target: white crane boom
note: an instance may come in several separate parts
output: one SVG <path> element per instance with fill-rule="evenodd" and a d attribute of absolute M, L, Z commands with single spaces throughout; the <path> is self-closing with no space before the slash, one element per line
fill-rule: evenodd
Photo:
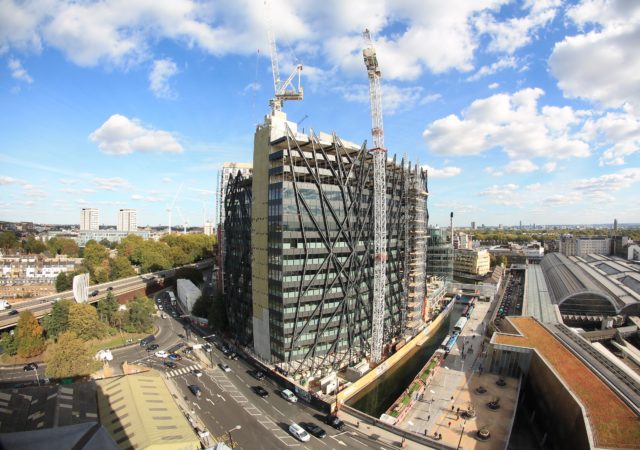
<path fill-rule="evenodd" d="M 169 225 L 169 229 L 168 231 L 170 235 L 172 231 L 172 211 L 178 197 L 181 191 L 184 184 L 184 182 L 182 182 L 179 187 L 174 197 L 170 207 L 168 209 L 167 207 Z"/>
<path fill-rule="evenodd" d="M 301 85 L 301 78 L 302 64 L 297 64 L 285 82 L 281 82 L 279 70 L 277 48 L 272 26 L 270 4 L 265 0 L 265 5 L 267 8 L 267 28 L 274 86 L 274 98 L 269 101 L 273 112 L 280 111 L 285 100 L 303 100 L 303 89 Z M 293 86 L 293 81 L 297 74 L 297 86 Z"/>
<path fill-rule="evenodd" d="M 371 362 L 378 364 L 382 359 L 382 354 L 384 331 L 384 320 L 386 277 L 387 218 L 386 203 L 386 150 L 384 146 L 384 135 L 382 111 L 380 79 L 381 75 L 375 51 L 369 30 L 366 29 L 363 34 L 366 46 L 363 50 L 363 56 L 368 75 L 370 95 L 373 148 L 369 151 L 372 153 L 373 161 L 374 192 L 373 196 L 374 210 L 374 271 L 372 317 Z"/>

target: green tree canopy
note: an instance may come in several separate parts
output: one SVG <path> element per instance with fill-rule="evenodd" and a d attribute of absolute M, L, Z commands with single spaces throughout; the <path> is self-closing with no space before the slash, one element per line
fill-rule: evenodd
<path fill-rule="evenodd" d="M 97 302 L 97 309 L 98 317 L 103 321 L 113 326 L 115 325 L 115 314 L 119 307 L 117 301 L 110 290 L 105 297 Z"/>
<path fill-rule="evenodd" d="M 70 277 L 67 273 L 63 272 L 62 272 L 57 276 L 55 285 L 56 289 L 56 292 L 63 292 L 71 289 L 72 287 L 72 277 Z"/>
<path fill-rule="evenodd" d="M 15 333 L 15 338 L 17 342 L 17 352 L 18 356 L 26 358 L 35 356 L 41 354 L 45 348 L 45 343 L 43 335 L 43 329 L 34 314 L 29 310 L 23 310 L 20 314 Z"/>
<path fill-rule="evenodd" d="M 45 252 L 47 249 L 46 245 L 42 241 L 38 240 L 33 236 L 28 236 L 27 239 L 22 241 L 24 251 L 30 254 L 39 254 Z"/>
<path fill-rule="evenodd" d="M 216 330 L 225 331 L 228 329 L 228 318 L 226 308 L 224 302 L 224 295 L 219 289 L 214 296 L 208 316 L 209 327 L 210 326 Z"/>
<path fill-rule="evenodd" d="M 195 302 L 192 309 L 192 314 L 196 316 L 204 318 L 208 318 L 210 310 L 213 305 L 213 296 L 201 295 Z"/>
<path fill-rule="evenodd" d="M 63 332 L 68 330 L 69 326 L 69 313 L 71 305 L 75 303 L 73 301 L 64 299 L 54 303 L 51 313 L 43 318 L 43 325 L 48 337 L 55 338 Z"/>
<path fill-rule="evenodd" d="M 0 233 L 0 248 L 4 250 L 9 250 L 18 248 L 18 241 L 17 237 L 15 233 L 11 231 L 5 231 Z"/>
<path fill-rule="evenodd" d="M 78 337 L 83 340 L 98 339 L 105 337 L 108 333 L 107 325 L 100 321 L 96 310 L 91 304 L 72 304 L 69 309 L 69 331 L 75 332 Z"/>
<path fill-rule="evenodd" d="M 45 373 L 48 377 L 56 379 L 88 375 L 96 368 L 96 363 L 89 352 L 87 344 L 72 331 L 62 333 L 59 337 L 58 340 L 52 347 L 45 360 L 47 366 Z"/>
<path fill-rule="evenodd" d="M 5 332 L 0 335 L 0 345 L 7 354 L 11 356 L 16 356 L 18 349 L 18 344 L 14 334 L 8 333 L 10 332 Z"/>
<path fill-rule="evenodd" d="M 128 258 L 124 256 L 118 256 L 115 258 L 110 260 L 110 280 L 112 281 L 133 276 L 136 275 L 136 271 L 131 264 Z"/>
<path fill-rule="evenodd" d="M 193 284 L 197 286 L 203 282 L 203 276 L 202 271 L 192 267 L 182 267 L 177 269 L 175 273 L 175 279 L 189 279 Z"/>
<path fill-rule="evenodd" d="M 153 301 L 147 297 L 136 297 L 134 300 L 128 303 L 128 323 L 126 329 L 130 332 L 150 332 L 153 327 L 152 315 L 155 314 L 156 309 Z"/>
<path fill-rule="evenodd" d="M 46 245 L 48 249 L 52 256 L 59 255 L 65 255 L 71 257 L 78 257 L 80 253 L 80 250 L 76 242 L 72 239 L 56 237 L 53 237 L 47 241 Z"/>
<path fill-rule="evenodd" d="M 109 250 L 95 241 L 96 240 L 89 240 L 86 244 L 84 249 L 83 256 L 86 264 L 90 267 L 94 267 L 99 265 L 103 262 L 109 258 Z"/>

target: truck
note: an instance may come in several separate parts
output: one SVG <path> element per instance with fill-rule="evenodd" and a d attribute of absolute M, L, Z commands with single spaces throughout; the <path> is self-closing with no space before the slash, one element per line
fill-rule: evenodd
<path fill-rule="evenodd" d="M 11 305 L 8 301 L 4 300 L 0 300 L 0 310 L 12 309 L 10 308 L 12 307 Z"/>

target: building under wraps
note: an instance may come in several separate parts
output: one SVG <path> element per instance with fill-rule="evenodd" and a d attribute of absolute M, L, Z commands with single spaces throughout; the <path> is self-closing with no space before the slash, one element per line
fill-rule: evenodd
<path fill-rule="evenodd" d="M 251 179 L 240 174 L 229 181 L 225 197 L 225 257 L 224 261 L 225 297 L 231 329 L 239 343 L 252 349 L 257 356 L 290 373 L 306 376 L 328 368 L 339 368 L 359 361 L 370 353 L 373 291 L 373 176 L 372 157 L 365 146 L 341 140 L 337 135 L 297 133 L 296 123 L 288 122 L 284 113 L 275 112 L 255 131 L 253 173 Z M 427 173 L 420 168 L 394 158 L 387 161 L 387 276 L 384 325 L 384 341 L 388 351 L 393 343 L 417 333 L 421 327 L 425 301 L 427 202 Z"/>

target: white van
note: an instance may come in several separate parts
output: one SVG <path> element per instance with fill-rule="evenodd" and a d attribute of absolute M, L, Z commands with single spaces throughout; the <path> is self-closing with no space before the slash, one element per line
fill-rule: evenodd
<path fill-rule="evenodd" d="M 281 392 L 281 396 L 286 400 L 293 403 L 296 403 L 298 400 L 296 396 L 293 392 L 288 389 L 286 389 Z"/>
<path fill-rule="evenodd" d="M 311 439 L 309 435 L 301 426 L 296 423 L 292 423 L 289 428 L 289 432 L 295 437 L 301 441 L 303 442 L 307 442 Z"/>

